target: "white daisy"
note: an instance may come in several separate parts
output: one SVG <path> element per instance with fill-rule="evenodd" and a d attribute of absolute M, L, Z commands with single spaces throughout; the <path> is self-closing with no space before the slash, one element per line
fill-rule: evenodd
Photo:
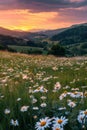
<path fill-rule="evenodd" d="M 68 119 L 64 118 L 66 117 L 61 116 L 60 118 L 58 117 L 54 118 L 54 122 L 53 120 L 54 125 L 60 126 L 59 125 L 62 127 L 68 123 Z"/>
<path fill-rule="evenodd" d="M 11 122 L 11 125 L 15 126 L 19 126 L 18 120 L 15 120 L 11 119 L 10 124 Z"/>
<path fill-rule="evenodd" d="M 37 122 L 35 126 L 36 130 L 45 130 L 45 128 L 49 127 L 49 126 L 51 123 L 51 119 L 50 119 L 47 117 L 46 116 L 43 120 L 43 118 L 39 120 L 41 121 Z"/>
<path fill-rule="evenodd" d="M 45 88 L 43 87 L 45 86 L 41 86 L 39 87 L 33 91 L 34 93 L 39 92 L 45 93 L 46 92 L 47 94 L 48 90 Z"/>
<path fill-rule="evenodd" d="M 10 113 L 10 109 L 5 109 L 4 112 L 5 114 L 9 114 Z"/>
<path fill-rule="evenodd" d="M 33 98 L 32 101 L 33 104 L 37 102 L 37 99 L 35 98 Z"/>
<path fill-rule="evenodd" d="M 48 97 L 42 96 L 41 99 L 44 100 Z"/>
<path fill-rule="evenodd" d="M 68 103 L 68 107 L 69 105 L 72 109 L 73 108 L 76 106 L 76 103 L 71 101 Z"/>
<path fill-rule="evenodd" d="M 28 79 L 28 76 L 25 74 L 23 74 L 22 77 L 22 79 Z"/>
<path fill-rule="evenodd" d="M 81 115 L 78 115 L 77 119 L 79 123 L 83 124 L 85 122 L 84 115 L 85 114 Z"/>
<path fill-rule="evenodd" d="M 46 107 L 48 105 L 45 103 L 41 103 L 40 107 L 41 106 L 42 107 Z"/>
<path fill-rule="evenodd" d="M 54 125 L 52 128 L 52 130 L 63 130 L 62 126 L 61 128 L 59 124 L 59 127 L 58 125 Z"/>
<path fill-rule="evenodd" d="M 83 110 L 82 109 L 79 113 L 79 115 L 84 115 L 85 117 L 85 114 Z"/>
<path fill-rule="evenodd" d="M 61 107 L 57 110 L 65 110 L 67 108 L 65 107 Z"/>
<path fill-rule="evenodd" d="M 24 112 L 28 110 L 29 106 L 22 106 L 20 110 L 22 112 Z"/>
<path fill-rule="evenodd" d="M 21 99 L 22 98 L 17 98 L 18 103 Z"/>
<path fill-rule="evenodd" d="M 61 100 L 67 96 L 67 93 L 62 93 L 59 98 Z"/>
<path fill-rule="evenodd" d="M 61 84 L 58 82 L 57 81 L 54 87 L 54 90 L 59 90 L 61 88 Z"/>
<path fill-rule="evenodd" d="M 33 110 L 38 110 L 40 108 L 36 107 L 33 107 Z"/>
<path fill-rule="evenodd" d="M 80 111 L 78 116 L 77 119 L 79 123 L 84 124 L 86 122 L 87 114 L 87 108 L 84 112 L 83 110 L 81 111 Z"/>

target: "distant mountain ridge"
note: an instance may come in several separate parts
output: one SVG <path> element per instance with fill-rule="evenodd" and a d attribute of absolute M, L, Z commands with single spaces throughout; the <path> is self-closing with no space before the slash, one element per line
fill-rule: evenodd
<path fill-rule="evenodd" d="M 13 30 L 5 29 L 7 28 L 0 27 L 0 34 L 3 35 L 8 35 L 6 36 L 10 35 L 9 36 L 19 37 L 23 35 L 25 35 L 26 32 L 22 32 Z"/>
<path fill-rule="evenodd" d="M 46 35 L 45 34 L 41 34 L 37 32 L 31 32 L 23 31 L 19 31 L 11 30 L 0 27 L 0 34 L 3 35 L 16 37 L 20 38 L 29 39 L 27 40 L 32 39 L 36 37 L 40 37 L 38 36 L 42 37 L 46 37 Z"/>
<path fill-rule="evenodd" d="M 84 24 L 76 24 L 69 27 L 57 29 L 52 30 L 48 30 L 35 32 L 33 31 L 34 32 L 23 31 L 19 31 L 11 30 L 1 27 L 0 28 L 0 34 L 5 35 L 7 35 L 15 37 L 23 38 L 28 39 L 41 38 L 48 38 L 53 36 L 57 34 L 59 34 L 69 29 L 74 28 L 78 26 L 85 25 L 83 26 L 87 26 L 87 23 L 82 23 Z"/>
<path fill-rule="evenodd" d="M 54 41 L 59 41 L 60 43 L 65 45 L 68 44 L 72 44 L 82 42 L 86 42 L 87 40 L 87 24 L 82 24 L 78 26 L 73 26 L 70 28 L 69 28 L 66 30 L 58 34 L 55 35 L 50 39 Z"/>
<path fill-rule="evenodd" d="M 56 34 L 58 34 L 66 30 L 68 28 L 61 28 L 61 29 L 49 30 L 38 32 L 44 34 L 45 34 L 49 37 L 51 37 Z"/>
<path fill-rule="evenodd" d="M 36 48 L 40 47 L 44 49 L 44 51 L 48 51 L 52 46 L 56 44 L 60 44 L 60 46 L 62 46 L 67 50 L 67 54 L 69 54 L 73 56 L 76 55 L 87 55 L 87 23 L 83 23 L 85 24 L 79 24 L 73 25 L 69 27 L 60 29 L 53 30 L 49 30 L 37 32 L 26 32 L 14 31 L 2 28 L 1 26 L 0 29 L 0 45 L 2 49 L 6 47 L 7 46 L 11 45 L 21 46 L 38 47 Z"/>

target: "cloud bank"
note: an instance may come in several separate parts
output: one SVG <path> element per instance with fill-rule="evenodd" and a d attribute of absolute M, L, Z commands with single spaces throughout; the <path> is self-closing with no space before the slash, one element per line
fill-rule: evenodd
<path fill-rule="evenodd" d="M 15 29 L 38 29 L 36 28 L 43 29 L 49 29 L 60 28 L 72 25 L 72 24 L 83 23 L 87 22 L 87 0 L 0 0 L 0 26 L 2 26 Z M 42 26 L 39 26 L 40 25 Z"/>
<path fill-rule="evenodd" d="M 51 12 L 56 11 L 60 11 L 61 9 L 74 8 L 72 9 L 77 8 L 87 6 L 87 0 L 2 0 L 4 1 L 0 1 L 0 9 L 27 9 L 33 12 L 45 12 L 49 11 L 47 12 L 53 11 Z"/>

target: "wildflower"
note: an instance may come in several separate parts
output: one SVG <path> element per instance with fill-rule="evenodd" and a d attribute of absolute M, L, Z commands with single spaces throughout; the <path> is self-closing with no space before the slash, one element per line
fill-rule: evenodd
<path fill-rule="evenodd" d="M 81 110 L 79 113 L 79 115 L 84 115 L 85 117 L 84 111 Z"/>
<path fill-rule="evenodd" d="M 44 96 L 42 96 L 41 99 L 44 100 L 47 98 Z"/>
<path fill-rule="evenodd" d="M 11 119 L 10 124 L 11 122 L 11 125 L 15 126 L 19 126 L 18 120 L 15 120 Z"/>
<path fill-rule="evenodd" d="M 28 110 L 29 106 L 22 106 L 20 110 L 22 112 L 24 112 Z"/>
<path fill-rule="evenodd" d="M 85 97 L 87 97 L 87 90 L 84 94 Z"/>
<path fill-rule="evenodd" d="M 43 103 L 39 106 L 44 107 L 48 106 L 47 105 L 46 103 Z"/>
<path fill-rule="evenodd" d="M 39 87 L 33 91 L 34 93 L 39 92 L 43 92 L 41 93 L 45 92 L 44 93 L 46 92 L 46 94 L 48 90 L 45 88 L 43 87 L 45 86 L 41 86 Z"/>
<path fill-rule="evenodd" d="M 45 128 L 49 127 L 49 126 L 51 123 L 51 119 L 50 119 L 47 117 L 46 116 L 43 120 L 43 118 L 39 120 L 41 121 L 37 122 L 35 126 L 36 130 L 45 130 Z"/>
<path fill-rule="evenodd" d="M 28 79 L 28 76 L 25 74 L 23 74 L 22 77 L 22 79 Z"/>
<path fill-rule="evenodd" d="M 71 101 L 68 103 L 68 107 L 69 106 L 72 108 L 74 108 L 76 105 L 77 104 Z"/>
<path fill-rule="evenodd" d="M 75 90 L 76 91 L 80 89 L 78 88 L 73 88 L 70 90 Z"/>
<path fill-rule="evenodd" d="M 60 125 L 54 125 L 52 128 L 52 130 L 63 130 L 62 126 L 61 128 Z"/>
<path fill-rule="evenodd" d="M 68 121 L 69 120 L 64 117 L 62 115 L 59 119 L 59 117 L 54 118 L 54 122 L 53 120 L 54 125 L 59 126 L 60 125 L 62 127 L 67 124 Z"/>
<path fill-rule="evenodd" d="M 85 125 L 82 125 L 83 130 L 85 127 Z"/>
<path fill-rule="evenodd" d="M 40 108 L 36 107 L 33 107 L 33 110 L 38 110 Z"/>
<path fill-rule="evenodd" d="M 57 82 L 54 87 L 54 90 L 59 90 L 61 88 L 61 84 L 58 82 Z"/>
<path fill-rule="evenodd" d="M 67 87 L 66 85 L 64 89 L 67 89 L 71 87 L 67 85 Z"/>
<path fill-rule="evenodd" d="M 21 99 L 22 98 L 17 98 L 17 101 L 20 101 Z"/>
<path fill-rule="evenodd" d="M 65 107 L 61 107 L 57 110 L 65 110 L 67 108 Z"/>
<path fill-rule="evenodd" d="M 35 97 L 32 95 L 30 95 L 30 98 L 33 99 Z"/>
<path fill-rule="evenodd" d="M 33 93 L 33 90 L 30 86 L 29 91 L 29 93 Z"/>
<path fill-rule="evenodd" d="M 59 69 L 55 66 L 51 68 L 55 71 Z"/>
<path fill-rule="evenodd" d="M 33 104 L 37 102 L 37 99 L 33 98 L 32 101 Z"/>
<path fill-rule="evenodd" d="M 78 115 L 77 119 L 80 124 L 81 122 L 81 124 L 85 122 L 84 117 L 84 115 Z"/>
<path fill-rule="evenodd" d="M 4 95 L 1 95 L 1 98 L 4 98 Z"/>
<path fill-rule="evenodd" d="M 11 113 L 10 112 L 10 110 L 9 109 L 5 109 L 4 113 L 7 114 Z"/>
<path fill-rule="evenodd" d="M 35 116 L 33 116 L 34 119 L 38 119 L 37 118 L 36 114 Z"/>
<path fill-rule="evenodd" d="M 82 93 L 80 92 L 74 91 L 76 92 L 70 93 L 71 98 L 72 97 L 73 98 L 77 98 L 81 97 Z"/>
<path fill-rule="evenodd" d="M 87 114 L 87 109 L 84 111 L 80 111 L 78 116 L 77 119 L 79 123 L 84 124 L 86 122 Z"/>
<path fill-rule="evenodd" d="M 59 98 L 61 100 L 67 96 L 67 94 L 66 93 L 62 93 Z"/>

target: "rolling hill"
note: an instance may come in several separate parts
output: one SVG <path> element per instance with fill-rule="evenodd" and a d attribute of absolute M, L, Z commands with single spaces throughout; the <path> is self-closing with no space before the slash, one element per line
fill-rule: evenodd
<path fill-rule="evenodd" d="M 34 39 L 33 40 L 37 38 L 47 38 L 47 35 L 44 34 L 40 32 L 41 33 L 37 32 L 33 32 L 21 31 L 16 31 L 7 29 L 0 27 L 0 34 L 3 35 L 11 36 L 25 39 L 29 40 L 32 39 L 30 40 Z"/>
<path fill-rule="evenodd" d="M 70 28 L 64 31 L 59 34 L 57 34 L 52 37 L 51 38 L 52 41 L 56 41 L 57 42 L 61 45 L 66 47 L 73 55 L 82 55 L 87 54 L 87 24 L 86 23 L 84 24 L 78 25 L 74 25 Z"/>
<path fill-rule="evenodd" d="M 9 29 L 0 28 L 0 42 L 1 48 L 3 44 L 4 48 L 6 46 L 21 46 L 25 47 L 23 46 L 37 47 L 44 48 L 44 50 L 51 47 L 56 43 L 57 45 L 57 43 L 64 47 L 65 47 L 66 51 L 67 49 L 67 54 L 75 56 L 78 55 L 87 55 L 87 23 L 83 23 L 85 24 L 80 24 L 72 25 L 71 27 L 59 29 L 54 30 L 50 30 L 37 32 L 22 32 L 7 30 Z"/>
<path fill-rule="evenodd" d="M 72 44 L 76 43 L 85 42 L 87 41 L 87 25 L 83 25 L 85 24 L 78 26 L 76 26 L 72 28 L 67 29 L 67 30 L 55 35 L 50 39 L 53 41 L 58 41 L 62 44 L 65 45 Z"/>
<path fill-rule="evenodd" d="M 39 31 L 35 32 L 21 31 L 17 31 L 11 30 L 1 27 L 0 28 L 0 34 L 3 35 L 7 35 L 11 36 L 16 37 L 27 39 L 29 40 L 30 39 L 34 39 L 32 40 L 36 39 L 40 39 L 40 40 L 48 38 L 60 33 L 66 30 L 68 28 L 64 28 L 52 30 Z"/>
<path fill-rule="evenodd" d="M 35 42 L 32 40 L 25 39 L 17 37 L 10 36 L 4 35 L 0 35 L 0 50 L 4 50 L 14 52 L 18 52 L 30 54 L 41 54 L 44 47 L 47 43 L 41 42 Z"/>
<path fill-rule="evenodd" d="M 39 47 L 43 47 L 43 44 L 42 46 L 43 42 L 42 44 L 40 43 L 35 42 L 32 40 L 25 39 L 17 37 L 9 36 L 4 35 L 0 35 L 0 43 L 3 43 L 1 44 L 8 46 L 6 45 L 11 45 L 22 46 L 26 46 Z"/>

